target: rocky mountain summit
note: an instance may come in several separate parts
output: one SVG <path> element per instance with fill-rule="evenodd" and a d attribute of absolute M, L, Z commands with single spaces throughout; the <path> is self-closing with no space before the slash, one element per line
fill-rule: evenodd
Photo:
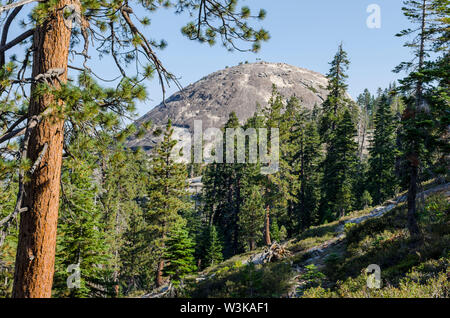
<path fill-rule="evenodd" d="M 136 121 L 136 126 L 151 121 L 156 127 L 165 125 L 170 118 L 174 126 L 174 138 L 188 132 L 192 135 L 195 120 L 201 120 L 203 129 L 214 127 L 221 129 L 226 122 L 230 113 L 234 111 L 242 123 L 243 123 L 256 112 L 258 104 L 262 106 L 266 105 L 271 95 L 273 83 L 275 84 L 282 95 L 287 97 L 296 96 L 304 107 L 311 109 L 316 105 L 321 105 L 327 96 L 327 80 L 325 76 L 316 72 L 282 63 L 273 63 L 261 62 L 250 64 L 243 64 L 215 72 L 190 85 L 168 98 L 165 103 L 160 104 Z M 145 150 L 150 150 L 155 144 L 157 139 L 150 133 L 139 139 L 131 139 L 128 144 L 131 147 L 141 147 Z"/>

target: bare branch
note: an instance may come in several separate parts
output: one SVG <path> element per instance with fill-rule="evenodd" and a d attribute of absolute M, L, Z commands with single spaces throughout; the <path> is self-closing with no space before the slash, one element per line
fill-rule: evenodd
<path fill-rule="evenodd" d="M 0 13 L 7 11 L 14 8 L 21 7 L 25 5 L 34 2 L 38 2 L 42 0 L 23 0 L 15 3 L 13 3 L 0 7 Z"/>
<path fill-rule="evenodd" d="M 121 66 L 119 62 L 116 54 L 114 45 L 115 43 L 116 38 L 114 30 L 114 24 L 111 20 L 110 24 L 111 32 L 111 53 L 114 60 L 119 70 L 123 77 L 126 77 L 126 73 L 125 72 Z"/>
<path fill-rule="evenodd" d="M 2 35 L 0 43 L 0 47 L 2 47 L 6 44 L 9 28 L 12 22 L 17 15 L 21 10 L 22 6 L 18 7 L 16 7 L 13 11 L 8 17 L 3 28 Z M 4 65 L 5 63 L 5 53 L 4 51 L 0 53 L 0 67 Z"/>
<path fill-rule="evenodd" d="M 48 148 L 48 144 L 46 143 L 45 143 L 42 150 L 40 152 L 35 162 L 31 168 L 29 172 L 30 175 L 32 175 L 36 170 L 40 164 Z"/>
<path fill-rule="evenodd" d="M 3 46 L 0 47 L 0 53 L 2 53 L 20 43 L 26 39 L 34 34 L 35 29 L 31 29 L 27 31 L 26 31 L 13 40 L 9 42 Z"/>
<path fill-rule="evenodd" d="M 31 117 L 29 121 L 27 126 L 22 128 L 16 129 L 9 132 L 0 137 L 0 144 L 10 139 L 24 135 L 27 131 L 32 129 L 33 128 L 40 122 L 43 117 L 51 112 L 51 108 L 47 108 L 43 113 L 38 116 L 35 116 Z"/>
<path fill-rule="evenodd" d="M 24 128 L 20 128 L 12 131 L 3 135 L 0 139 L 0 144 L 4 142 L 13 138 L 21 136 L 25 134 L 26 128 L 25 126 Z"/>
<path fill-rule="evenodd" d="M 11 214 L 0 221 L 0 246 L 3 244 L 5 235 L 8 228 L 10 224 L 16 217 L 20 213 L 28 211 L 28 207 L 21 207 L 25 196 L 25 188 L 24 184 L 25 172 L 23 169 L 19 169 L 19 176 L 18 180 L 19 186 L 16 203 L 14 210 Z M 34 116 L 30 119 L 26 128 L 25 129 L 25 137 L 21 149 L 20 160 L 27 157 L 28 153 L 28 146 L 31 134 L 31 130 L 36 126 L 43 114 L 48 112 L 52 109 L 48 108 L 39 116 Z M 38 158 L 39 162 L 42 159 L 40 154 Z M 43 149 L 46 149 L 45 145 Z M 37 164 L 35 163 L 33 167 Z"/>
<path fill-rule="evenodd" d="M 20 118 L 14 123 L 10 126 L 1 138 L 3 138 L 3 136 L 5 136 L 11 132 L 21 123 L 26 119 L 27 119 L 27 116 L 25 115 Z M 1 140 L 0 142 L 1 144 Z"/>

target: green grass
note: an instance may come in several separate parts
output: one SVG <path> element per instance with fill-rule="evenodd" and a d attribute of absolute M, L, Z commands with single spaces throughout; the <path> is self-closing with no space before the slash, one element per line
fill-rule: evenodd
<path fill-rule="evenodd" d="M 296 239 L 290 241 L 287 247 L 292 253 L 297 253 L 308 249 L 322 244 L 336 237 L 339 224 L 340 222 L 336 221 L 331 223 L 319 226 L 312 227 L 305 231 Z"/>
<path fill-rule="evenodd" d="M 201 272 L 202 275 L 209 276 L 222 271 L 229 269 L 229 268 L 238 267 L 240 266 L 252 256 L 256 254 L 260 253 L 264 251 L 263 247 L 242 254 L 236 255 L 220 263 L 213 266 L 211 266 L 205 269 Z"/>

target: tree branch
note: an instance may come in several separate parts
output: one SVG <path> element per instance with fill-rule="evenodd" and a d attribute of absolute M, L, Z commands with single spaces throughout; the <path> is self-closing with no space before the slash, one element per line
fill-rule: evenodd
<path fill-rule="evenodd" d="M 46 143 L 45 143 L 42 150 L 40 152 L 38 156 L 38 157 L 33 165 L 30 170 L 29 173 L 31 175 L 35 172 L 42 160 L 48 148 L 48 144 Z"/>
<path fill-rule="evenodd" d="M 2 47 L 6 44 L 9 28 L 12 22 L 17 15 L 21 10 L 22 6 L 18 7 L 16 7 L 13 11 L 8 17 L 3 28 L 2 35 L 0 43 L 0 47 Z M 5 63 L 5 53 L 4 51 L 0 53 L 0 67 L 2 67 Z"/>
<path fill-rule="evenodd" d="M 23 0 L 15 3 L 13 3 L 0 7 L 0 14 L 5 11 L 7 11 L 14 8 L 21 7 L 25 5 L 34 2 L 38 2 L 42 0 Z"/>
<path fill-rule="evenodd" d="M 38 116 L 35 116 L 31 117 L 26 127 L 16 129 L 9 132 L 0 137 L 0 144 L 10 139 L 24 135 L 27 131 L 28 130 L 33 128 L 40 122 L 43 117 L 51 112 L 51 108 L 47 108 L 43 113 Z"/>
<path fill-rule="evenodd" d="M 154 52 L 150 44 L 147 39 L 139 30 L 134 24 L 131 19 L 129 14 L 134 12 L 130 7 L 126 6 L 121 8 L 121 14 L 133 35 L 139 37 L 142 41 L 140 45 L 144 51 L 147 57 L 153 64 L 158 75 L 159 81 L 162 89 L 163 97 L 163 102 L 165 105 L 165 95 L 166 93 L 165 82 L 169 84 L 172 80 L 181 90 L 182 88 L 176 78 L 174 78 L 173 74 L 169 73 L 162 64 Z"/>
<path fill-rule="evenodd" d="M 13 40 L 9 42 L 3 46 L 0 47 L 0 53 L 2 53 L 2 54 L 7 50 L 13 47 L 26 39 L 34 34 L 35 29 L 31 29 L 27 31 L 26 31 Z"/>
<path fill-rule="evenodd" d="M 16 203 L 14 210 L 11 214 L 7 216 L 0 221 L 0 246 L 4 243 L 4 239 L 6 236 L 6 232 L 9 225 L 14 218 L 20 213 L 28 211 L 28 207 L 22 207 L 23 200 L 25 195 L 25 185 L 24 187 L 25 172 L 23 169 L 19 169 L 19 176 L 18 180 L 19 186 Z M 28 124 L 25 130 L 25 137 L 23 142 L 20 156 L 20 160 L 27 157 L 28 153 L 28 146 L 32 128 L 40 121 L 40 117 L 45 113 L 51 109 L 49 108 L 39 116 L 34 116 L 30 119 Z M 41 161 L 43 155 L 39 154 L 38 158 L 32 167 L 37 166 L 36 162 Z M 48 148 L 44 146 L 45 152 Z M 34 125 L 31 124 L 34 123 Z"/>
<path fill-rule="evenodd" d="M 14 123 L 10 126 L 1 138 L 0 140 L 2 140 L 4 137 L 5 136 L 12 132 L 16 127 L 26 119 L 27 119 L 27 116 L 25 115 L 20 118 Z M 0 141 L 0 145 L 2 142 L 3 141 Z"/>

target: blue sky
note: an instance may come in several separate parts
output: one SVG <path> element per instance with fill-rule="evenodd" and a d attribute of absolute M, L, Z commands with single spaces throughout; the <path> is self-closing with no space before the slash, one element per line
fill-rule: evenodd
<path fill-rule="evenodd" d="M 169 70 L 180 76 L 182 85 L 187 85 L 198 80 L 208 74 L 228 66 L 236 65 L 242 61 L 255 62 L 257 58 L 270 62 L 282 62 L 316 71 L 325 74 L 329 71 L 329 63 L 336 51 L 338 44 L 342 41 L 351 61 L 348 84 L 350 96 L 355 97 L 366 87 L 375 92 L 378 87 L 385 87 L 399 76 L 391 70 L 402 61 L 408 60 L 410 56 L 409 50 L 403 47 L 403 40 L 394 36 L 409 24 L 401 12 L 402 0 L 277 0 L 248 0 L 242 2 L 254 9 L 263 8 L 267 10 L 267 17 L 261 24 L 271 33 L 271 40 L 263 44 L 261 51 L 257 54 L 252 53 L 228 52 L 219 45 L 212 47 L 192 42 L 181 35 L 180 29 L 188 17 L 174 16 L 170 10 L 163 10 L 153 17 L 151 30 L 165 30 L 156 33 L 168 41 L 168 47 L 159 54 Z M 156 105 L 163 99 L 156 80 L 147 87 L 152 100 L 139 106 L 139 113 L 143 114 Z M 381 29 L 369 29 L 365 23 L 369 15 L 366 11 L 369 4 L 378 4 L 381 9 Z M 177 89 L 173 87 L 168 91 L 173 93 Z"/>
<path fill-rule="evenodd" d="M 271 40 L 263 44 L 261 51 L 257 54 L 252 53 L 228 52 L 220 44 L 214 47 L 190 41 L 180 33 L 181 28 L 190 19 L 186 14 L 175 15 L 172 9 L 162 9 L 150 15 L 151 25 L 143 32 L 154 40 L 166 39 L 169 47 L 157 53 L 166 67 L 179 78 L 182 85 L 186 86 L 208 74 L 228 66 L 233 66 L 244 61 L 254 62 L 258 59 L 270 62 L 281 62 L 313 70 L 325 74 L 329 71 L 329 63 L 336 51 L 338 45 L 342 41 L 351 61 L 348 83 L 351 96 L 355 98 L 366 87 L 375 92 L 378 87 L 385 87 L 400 76 L 391 70 L 402 61 L 410 60 L 410 51 L 403 47 L 404 39 L 396 38 L 395 34 L 409 25 L 401 10 L 402 0 L 241 0 L 240 4 L 247 5 L 256 13 L 260 7 L 267 10 L 267 17 L 264 21 L 255 23 L 263 26 L 271 33 Z M 157 80 L 146 82 L 149 100 L 138 105 L 138 114 L 143 115 L 162 101 L 162 93 Z M 102 74 L 106 78 L 114 78 L 119 74 L 109 59 L 93 60 L 89 63 L 98 74 Z M 370 4 L 378 4 L 381 9 L 381 29 L 369 29 L 365 23 L 369 15 L 366 10 Z M 168 96 L 178 90 L 173 84 L 168 90 Z"/>

